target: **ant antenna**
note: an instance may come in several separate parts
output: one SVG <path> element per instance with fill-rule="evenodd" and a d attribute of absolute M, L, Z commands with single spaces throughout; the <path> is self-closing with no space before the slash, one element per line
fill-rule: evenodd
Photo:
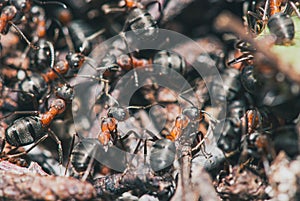
<path fill-rule="evenodd" d="M 265 22 L 265 21 L 267 17 L 266 18 L 267 12 L 267 11 L 269 4 L 269 0 L 266 0 L 265 6 L 264 9 L 264 13 L 262 19 L 263 22 Z"/>
<path fill-rule="evenodd" d="M 54 47 L 52 43 L 48 41 L 45 42 L 48 44 L 50 51 L 51 58 L 50 69 L 65 83 L 68 87 L 72 87 L 70 85 L 62 75 L 56 71 L 54 67 L 55 59 L 55 54 Z"/>
<path fill-rule="evenodd" d="M 127 26 L 125 25 L 128 24 L 128 20 L 126 20 L 125 24 L 122 31 L 121 31 L 120 35 L 124 42 L 125 43 L 128 54 L 128 55 L 130 58 L 130 64 L 134 73 L 134 78 L 135 86 L 138 87 L 139 85 L 137 72 L 133 65 L 133 56 L 131 51 L 130 50 L 129 45 L 126 38 L 125 33 L 126 32 L 124 32 Z"/>
<path fill-rule="evenodd" d="M 62 3 L 63 2 L 53 1 L 45 1 L 33 0 L 34 2 L 40 5 L 52 5 L 50 4 L 55 5 L 59 5 L 63 7 L 64 9 L 68 9 L 67 8 L 66 4 Z"/>
<path fill-rule="evenodd" d="M 40 48 L 36 46 L 31 43 L 24 34 L 13 22 L 9 21 L 8 23 L 10 23 L 20 35 L 30 47 L 36 50 L 37 50 Z"/>
<path fill-rule="evenodd" d="M 143 106 L 131 106 L 125 107 L 128 109 L 143 109 L 144 110 L 149 108 L 155 105 L 158 105 L 158 103 L 154 102 L 156 103 L 149 104 L 151 105 Z"/>
<path fill-rule="evenodd" d="M 158 17 L 157 21 L 160 22 L 164 16 L 163 10 L 162 6 L 163 7 L 161 3 L 157 0 L 150 2 L 145 6 L 145 10 L 146 8 L 148 11 L 148 7 L 154 4 L 158 4 L 158 10 L 160 14 L 159 19 Z"/>
<path fill-rule="evenodd" d="M 191 152 L 192 150 L 192 152 L 199 149 L 200 147 L 206 140 L 212 132 L 213 131 L 211 127 L 209 127 L 207 133 L 206 134 L 200 142 L 193 148 L 192 148 Z"/>
<path fill-rule="evenodd" d="M 200 112 L 205 114 L 208 115 L 212 122 L 213 121 L 214 123 L 218 123 L 220 121 L 218 120 L 209 113 L 204 110 L 200 110 Z"/>
<path fill-rule="evenodd" d="M 104 78 L 99 78 L 94 76 L 88 75 L 77 75 L 77 77 L 81 77 L 86 78 L 94 79 L 102 83 L 104 83 L 104 92 L 106 96 L 107 96 L 114 101 L 114 102 L 119 108 L 119 103 L 114 97 L 110 95 L 108 91 L 109 91 L 109 80 L 103 79 Z"/>
<path fill-rule="evenodd" d="M 219 120 L 218 120 L 209 113 L 204 110 L 200 110 L 200 112 L 205 114 L 208 115 L 212 122 L 213 121 L 215 123 L 219 122 Z M 185 93 L 186 93 L 191 90 L 193 89 L 189 89 L 178 96 L 180 96 L 180 97 L 189 103 L 194 107 L 196 107 L 195 104 L 186 98 L 181 95 Z"/>
<path fill-rule="evenodd" d="M 67 45 L 70 51 L 75 52 L 75 49 L 71 38 L 70 35 L 69 31 L 67 27 L 62 27 L 62 31 L 64 35 Z"/>
<path fill-rule="evenodd" d="M 101 8 L 104 13 L 104 14 L 113 13 L 123 12 L 127 9 L 125 8 L 115 8 L 108 6 L 110 5 L 104 4 Z"/>
<path fill-rule="evenodd" d="M 85 38 L 85 40 L 83 42 L 82 47 L 80 47 L 80 51 L 83 52 L 83 51 L 87 46 L 89 41 L 92 40 L 98 36 L 104 33 L 106 29 L 102 29 Z"/>
<path fill-rule="evenodd" d="M 188 92 L 191 90 L 192 90 L 194 89 L 190 89 L 180 94 L 179 95 L 180 99 L 181 98 L 190 104 L 194 107 L 196 107 L 195 104 L 188 99 L 181 95 Z"/>
<path fill-rule="evenodd" d="M 68 28 L 62 25 L 62 24 L 59 20 L 55 19 L 51 19 L 52 21 L 56 23 L 61 32 L 62 32 L 65 39 L 66 43 L 68 47 L 71 52 L 75 52 L 75 49 L 73 44 L 70 35 Z M 58 39 L 56 37 L 54 41 Z M 59 33 L 57 34 L 58 36 L 59 34 Z M 57 33 L 53 33 L 55 34 Z"/>
<path fill-rule="evenodd" d="M 289 3 L 293 9 L 296 13 L 299 18 L 300 18 L 300 13 L 297 7 L 294 2 L 290 1 L 289 2 Z"/>
<path fill-rule="evenodd" d="M 48 44 L 50 51 L 51 59 L 50 68 L 53 69 L 54 67 L 55 58 L 55 54 L 54 47 L 52 43 L 48 41 L 45 42 Z"/>
<path fill-rule="evenodd" d="M 115 68 L 120 67 L 116 65 L 112 66 L 101 66 L 95 67 L 95 65 L 94 65 L 96 62 L 93 58 L 85 56 L 84 58 L 86 63 L 90 66 L 96 71 L 99 72 L 97 71 L 107 70 L 111 68 Z M 101 77 L 102 79 L 102 75 L 98 75 Z"/>

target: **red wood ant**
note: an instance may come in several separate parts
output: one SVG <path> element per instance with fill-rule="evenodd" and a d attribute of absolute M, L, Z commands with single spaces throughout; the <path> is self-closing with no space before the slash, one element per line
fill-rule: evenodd
<path fill-rule="evenodd" d="M 100 143 L 104 146 L 110 146 L 116 143 L 117 140 L 123 140 L 133 133 L 135 133 L 134 131 L 130 131 L 127 133 L 121 138 L 119 137 L 117 127 L 119 122 L 125 121 L 129 116 L 129 112 L 128 109 L 146 109 L 152 106 L 154 104 L 147 106 L 129 106 L 125 108 L 121 107 L 110 107 L 107 114 L 107 117 L 102 118 L 101 125 L 101 130 L 98 134 L 98 139 Z M 152 137 L 156 139 L 157 137 L 151 132 L 147 130 L 146 130 Z"/>
<path fill-rule="evenodd" d="M 32 6 L 32 1 L 28 0 L 24 2 L 24 1 L 19 0 L 17 1 L 9 1 L 10 4 L 3 7 L 0 17 L 0 34 L 6 34 L 11 26 L 15 28 L 15 29 L 21 36 L 31 48 L 35 49 L 39 49 L 37 47 L 31 43 L 23 33 L 16 25 L 15 23 L 19 23 L 20 22 L 23 15 L 29 12 Z M 42 2 L 35 0 L 34 1 L 35 3 L 44 5 L 47 4 L 56 4 L 61 5 L 66 8 L 66 5 L 60 2 L 53 1 L 49 2 Z M 39 19 L 38 25 L 38 29 L 42 28 L 40 29 L 42 30 L 38 30 L 38 33 L 42 35 L 44 34 L 43 28 L 45 24 L 43 20 Z"/>
<path fill-rule="evenodd" d="M 21 114 L 31 114 L 31 116 L 22 117 L 17 119 L 6 129 L 5 134 L 5 139 L 7 143 L 13 146 L 18 147 L 28 145 L 34 143 L 27 151 L 17 154 L 11 155 L 8 157 L 17 157 L 26 154 L 34 148 L 38 144 L 50 136 L 58 145 L 58 149 L 59 161 L 62 165 L 62 149 L 60 141 L 54 133 L 49 127 L 49 126 L 55 117 L 63 112 L 64 112 L 66 106 L 64 100 L 60 99 L 55 99 L 50 105 L 49 110 L 44 113 L 40 114 L 39 112 L 35 111 L 16 111 L 6 116 L 1 118 L 2 119 L 12 115 Z"/>
<path fill-rule="evenodd" d="M 162 18 L 162 11 L 161 4 L 157 1 L 150 2 L 147 6 L 143 6 L 140 2 L 133 0 L 126 0 L 119 3 L 121 4 L 125 4 L 119 8 L 111 8 L 107 5 L 104 5 L 102 8 L 105 13 L 118 12 L 128 12 L 128 15 L 124 26 L 122 32 L 124 32 L 128 27 L 139 37 L 143 39 L 149 39 L 153 38 L 158 31 L 156 22 L 146 9 L 150 5 L 156 3 L 159 5 L 159 10 L 161 14 L 160 19 Z"/>

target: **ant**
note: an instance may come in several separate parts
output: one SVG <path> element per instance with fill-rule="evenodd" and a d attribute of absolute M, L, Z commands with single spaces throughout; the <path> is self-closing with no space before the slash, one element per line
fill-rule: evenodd
<path fill-rule="evenodd" d="M 133 133 L 135 134 L 135 132 L 131 130 L 122 137 L 120 138 L 117 128 L 118 124 L 118 122 L 122 122 L 129 118 L 129 109 L 144 109 L 144 110 L 152 106 L 154 104 L 147 106 L 129 106 L 125 108 L 117 106 L 118 107 L 110 107 L 107 113 L 107 116 L 102 118 L 101 123 L 101 130 L 98 134 L 98 139 L 99 141 L 104 147 L 111 146 L 114 144 L 116 144 L 117 140 L 120 140 L 121 142 L 127 138 Z M 146 130 L 152 137 L 156 139 L 157 137 L 151 132 L 147 130 Z"/>
<path fill-rule="evenodd" d="M 198 130 L 197 125 L 198 127 L 198 123 L 204 119 L 204 114 L 208 115 L 211 120 L 210 121 L 210 128 L 212 122 L 219 122 L 213 116 L 205 111 L 198 108 L 194 106 L 183 109 L 182 114 L 180 115 L 176 118 L 174 127 L 171 130 L 165 137 L 165 138 L 170 140 L 170 141 L 174 142 L 178 140 L 182 137 L 186 138 L 187 137 L 191 137 L 192 135 L 196 135 L 197 137 L 198 144 L 194 147 L 193 146 L 192 151 L 195 151 L 202 147 L 201 145 L 203 145 L 204 141 L 208 138 L 209 134 L 208 132 L 203 138 L 203 134 L 201 131 L 196 131 L 196 133 L 191 133 L 187 135 L 189 136 L 184 136 L 185 132 L 186 132 L 185 129 L 187 129 L 187 131 L 191 131 L 187 128 L 190 126 L 194 127 Z M 210 154 L 206 153 L 205 148 L 204 146 L 204 149 L 200 149 L 206 158 L 210 158 Z"/>
<path fill-rule="evenodd" d="M 82 53 L 75 53 L 69 52 L 66 56 L 66 61 L 60 61 L 55 64 L 55 52 L 53 44 L 49 41 L 45 41 L 45 43 L 49 49 L 50 55 L 50 69 L 45 73 L 37 74 L 39 73 L 34 73 L 29 77 L 28 75 L 26 79 L 20 81 L 19 88 L 24 91 L 33 94 L 38 102 L 44 98 L 50 83 L 58 78 L 65 83 L 63 86 L 57 88 L 57 95 L 67 101 L 71 101 L 73 94 L 73 87 L 68 84 L 63 75 L 67 73 L 70 69 L 78 69 L 82 67 L 85 61 L 92 61 L 92 59 L 83 55 Z M 20 99 L 23 101 L 27 100 L 29 96 L 20 96 Z M 97 35 L 103 33 L 103 29 L 100 31 L 95 34 Z M 92 64 L 88 62 L 88 64 L 95 68 Z M 102 69 L 102 67 L 98 67 L 97 70 Z M 91 40 L 88 37 L 87 40 Z M 95 37 L 95 35 L 92 36 Z"/>
<path fill-rule="evenodd" d="M 125 0 L 120 2 L 120 4 L 121 8 L 111 8 L 107 5 L 102 6 L 102 10 L 103 10 L 105 14 L 113 12 L 127 12 L 128 14 L 125 24 L 122 31 L 123 33 L 129 26 L 135 35 L 136 34 L 139 38 L 144 39 L 149 39 L 153 38 L 158 31 L 157 23 L 146 9 L 147 9 L 147 7 L 157 2 L 160 13 L 160 17 L 159 21 L 163 16 L 162 7 L 160 3 L 161 2 L 155 1 L 151 2 L 144 6 L 139 2 L 134 0 Z"/>
<path fill-rule="evenodd" d="M 94 160 L 95 155 L 100 147 L 100 144 L 98 140 L 94 138 L 86 138 L 80 139 L 80 141 L 74 146 L 76 136 L 79 137 L 77 133 L 75 133 L 72 140 L 71 145 L 71 150 L 69 155 L 68 160 L 65 171 L 65 176 L 67 173 L 69 164 L 71 163 L 74 170 L 81 175 L 83 175 L 81 179 L 85 181 L 89 174 L 91 170 Z"/>
<path fill-rule="evenodd" d="M 235 45 L 235 48 L 239 53 L 236 54 L 242 54 L 242 55 L 235 58 L 228 62 L 227 65 L 237 69 L 240 70 L 244 67 L 245 63 L 247 65 L 251 64 L 254 57 L 253 55 L 256 51 L 256 50 L 250 43 L 240 40 L 242 41 L 238 41 Z M 243 63 L 240 65 L 235 65 L 239 63 Z"/>
<path fill-rule="evenodd" d="M 18 93 L 23 95 L 24 96 L 33 96 L 33 94 L 32 93 L 21 90 L 15 89 L 10 88 L 6 86 L 5 85 L 3 78 L 0 75 L 0 98 L 1 96 L 0 105 L 1 110 L 2 108 L 2 112 L 5 111 L 11 111 L 15 110 L 18 106 L 18 104 L 16 100 L 11 96 L 11 93 Z"/>
<path fill-rule="evenodd" d="M 154 69 L 153 70 L 157 71 L 161 74 L 166 75 L 168 75 L 172 69 L 183 75 L 185 75 L 187 70 L 186 65 L 186 63 L 183 57 L 179 54 L 175 52 L 168 50 L 162 50 L 155 53 L 154 57 L 147 60 L 148 59 L 142 59 L 134 57 L 132 54 L 121 54 L 117 56 L 113 55 L 107 55 L 103 58 L 103 62 L 105 60 L 102 65 L 110 70 L 118 68 L 118 67 L 124 70 L 135 70 L 136 68 L 150 66 Z M 138 78 L 136 72 L 134 72 L 135 83 L 137 87 L 138 85 Z M 108 75 L 105 72 L 104 73 L 104 75 Z M 125 42 L 127 46 L 129 45 Z"/>
<path fill-rule="evenodd" d="M 252 11 L 248 11 L 247 15 L 253 16 L 255 18 L 259 21 L 261 27 L 257 34 L 261 33 L 266 24 L 270 31 L 276 38 L 275 45 L 292 45 L 292 41 L 295 35 L 295 26 L 293 21 L 289 14 L 289 9 L 281 10 L 283 0 L 266 0 L 265 4 L 265 8 L 263 10 L 263 15 L 261 12 L 262 17 Z M 236 44 L 236 49 L 239 49 L 242 53 L 242 55 L 228 62 L 228 66 L 242 62 L 247 62 L 247 65 L 252 65 L 251 61 L 253 60 L 253 54 L 257 50 L 251 46 L 253 45 L 243 41 L 241 41 Z M 289 4 L 300 18 L 300 14 L 294 2 L 288 1 Z M 243 66 L 238 66 L 239 70 Z"/>
<path fill-rule="evenodd" d="M 0 18 L 0 34 L 7 34 L 8 31 L 11 25 L 16 30 L 29 46 L 34 49 L 38 49 L 40 47 L 37 47 L 30 42 L 20 29 L 19 29 L 15 23 L 19 23 L 24 15 L 29 12 L 32 7 L 32 2 L 39 4 L 45 5 L 48 4 L 57 4 L 62 6 L 66 8 L 66 5 L 60 2 L 52 1 L 46 2 L 42 1 L 34 0 L 33 1 L 29 0 L 24 1 L 20 0 L 14 1 L 10 0 L 5 2 L 9 4 L 7 5 L 6 5 L 2 8 Z M 38 28 L 45 26 L 44 20 L 39 19 L 38 24 Z M 39 30 L 40 33 L 37 33 L 42 35 L 45 33 L 42 27 L 42 30 Z"/>
<path fill-rule="evenodd" d="M 8 156 L 11 157 L 17 157 L 26 154 L 34 148 L 38 144 L 50 136 L 58 145 L 58 149 L 59 161 L 62 165 L 62 149 L 60 141 L 54 133 L 49 127 L 54 118 L 58 115 L 64 112 L 66 106 L 64 100 L 60 99 L 56 99 L 51 102 L 48 112 L 47 110 L 45 113 L 40 114 L 39 112 L 35 111 L 16 111 L 8 115 L 1 118 L 2 119 L 6 118 L 12 115 L 23 114 L 30 114 L 30 116 L 22 117 L 17 119 L 6 129 L 5 134 L 5 141 L 9 144 L 13 146 L 18 147 L 28 145 L 34 143 L 27 151 L 17 154 Z"/>
<path fill-rule="evenodd" d="M 147 60 L 143 59 L 139 59 L 134 57 L 131 57 L 125 54 L 121 55 L 117 59 L 117 63 L 122 69 L 129 70 L 133 68 L 143 67 L 144 66 L 149 65 L 153 65 L 153 68 L 156 68 L 160 70 L 163 74 L 167 74 L 169 73 L 168 69 L 172 69 L 183 75 L 185 75 L 187 69 L 186 68 L 186 63 L 183 57 L 179 54 L 175 52 L 168 50 L 163 50 L 156 52 L 152 59 Z"/>
<path fill-rule="evenodd" d="M 50 69 L 51 70 L 46 73 L 42 74 L 36 73 L 32 73 L 29 77 L 26 73 L 26 78 L 19 83 L 19 89 L 28 93 L 31 95 L 30 97 L 27 95 L 20 95 L 19 98 L 21 102 L 25 102 L 28 101 L 28 98 L 32 99 L 33 96 L 35 99 L 34 104 L 39 103 L 43 100 L 47 94 L 46 93 L 48 90 L 50 82 L 56 79 L 56 78 L 60 78 L 62 80 L 66 83 L 67 83 L 64 79 L 61 74 L 66 73 L 66 71 L 64 71 L 59 67 L 61 66 L 54 66 L 55 62 L 55 53 L 54 48 L 52 43 L 48 41 L 45 41 L 45 42 L 49 48 L 50 52 Z M 68 85 L 70 88 L 72 87 Z"/>
<path fill-rule="evenodd" d="M 262 17 L 250 11 L 249 10 L 248 15 L 250 15 L 257 19 L 258 21 L 262 21 L 262 27 L 261 29 L 262 31 L 267 23 L 268 29 L 269 27 L 270 32 L 276 36 L 276 39 L 275 44 L 280 45 L 291 45 L 294 37 L 295 33 L 294 23 L 290 16 L 291 12 L 295 11 L 298 17 L 300 17 L 300 13 L 297 8 L 296 4 L 292 1 L 286 1 L 287 5 L 285 6 L 285 10 L 282 10 L 282 5 L 284 1 L 282 0 L 266 0 L 265 3 L 265 8 L 264 6 Z"/>
<path fill-rule="evenodd" d="M 111 100 L 112 100 L 115 106 L 113 106 L 109 107 L 107 113 L 105 117 L 101 117 L 101 129 L 97 137 L 99 141 L 104 147 L 107 150 L 108 147 L 113 145 L 117 143 L 120 139 L 121 142 L 127 138 L 132 134 L 136 132 L 133 131 L 129 131 L 129 133 L 125 134 L 124 137 L 120 138 L 117 127 L 118 127 L 118 122 L 122 122 L 129 118 L 129 109 L 142 109 L 144 110 L 154 105 L 156 103 L 146 106 L 136 106 L 120 107 L 118 102 L 113 96 L 109 94 L 109 80 L 108 80 L 94 76 L 88 75 L 78 75 L 78 77 L 86 78 L 91 79 L 97 80 L 102 83 L 104 84 L 104 94 Z M 147 130 L 148 133 L 153 136 L 157 137 L 149 131 Z M 98 100 L 101 96 L 100 94 L 96 99 Z"/>
<path fill-rule="evenodd" d="M 155 171 L 156 172 L 163 172 L 164 170 L 168 170 L 168 168 L 172 165 L 174 160 L 175 160 L 176 150 L 176 148 L 175 143 L 167 139 L 158 139 L 153 145 L 150 154 L 150 163 L 151 169 Z"/>
<path fill-rule="evenodd" d="M 262 107 L 263 108 L 256 108 L 247 110 L 243 116 L 240 120 L 240 125 L 242 129 L 243 133 L 250 134 L 254 132 L 255 130 L 260 129 L 264 131 L 271 130 L 269 129 L 274 129 L 280 125 L 280 119 L 274 116 L 274 114 L 266 108 Z"/>
<path fill-rule="evenodd" d="M 98 36 L 104 33 L 105 31 L 106 30 L 102 29 L 98 31 L 89 36 L 84 38 L 83 42 L 82 40 L 82 45 L 79 49 L 81 50 L 78 52 L 74 52 L 74 48 L 71 44 L 67 43 L 70 49 L 68 53 L 65 58 L 65 61 L 61 61 L 57 62 L 55 67 L 57 72 L 61 74 L 65 74 L 71 69 L 74 71 L 78 71 L 78 69 L 82 67 L 85 61 L 89 61 L 89 64 L 92 65 L 91 62 L 94 60 L 84 55 L 84 53 L 88 47 L 89 46 L 89 42 Z M 40 48 L 37 50 L 31 51 L 30 54 L 31 70 L 37 70 L 41 72 L 43 70 L 47 68 L 52 60 L 49 60 L 49 56 L 47 55 L 54 53 L 54 51 L 53 44 L 49 44 L 50 42 L 43 38 L 42 38 L 35 44 Z M 69 33 L 65 33 L 66 40 L 69 36 L 70 38 Z M 55 75 L 54 78 L 55 80 Z"/>
<path fill-rule="evenodd" d="M 246 136 L 245 137 L 241 143 L 242 143 L 241 148 L 242 146 L 241 156 L 240 154 L 239 159 L 240 169 L 242 169 L 246 166 L 247 166 L 250 161 L 252 162 L 252 167 L 257 161 L 257 164 L 258 168 L 261 163 L 264 170 L 264 172 L 267 176 L 270 172 L 270 162 L 268 161 L 275 159 L 276 155 L 275 149 L 273 144 L 271 140 L 271 133 L 269 132 L 256 130 L 252 133 Z M 249 168 L 252 169 L 251 165 Z"/>
<path fill-rule="evenodd" d="M 234 99 L 235 99 L 242 90 L 242 87 L 240 79 L 240 72 L 238 69 L 232 68 L 225 68 L 221 76 L 222 79 L 216 79 L 212 81 L 212 84 L 211 89 L 213 94 L 217 94 L 215 100 L 211 100 L 213 101 L 217 104 L 219 105 L 220 104 L 225 102 L 223 101 L 230 101 Z"/>

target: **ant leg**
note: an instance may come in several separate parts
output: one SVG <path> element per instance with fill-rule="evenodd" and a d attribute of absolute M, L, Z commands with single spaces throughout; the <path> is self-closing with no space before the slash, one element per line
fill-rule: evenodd
<path fill-rule="evenodd" d="M 201 145 L 203 145 L 205 141 L 209 136 L 212 132 L 212 130 L 208 130 L 208 131 L 205 136 L 200 138 L 201 139 L 202 139 L 193 149 L 192 147 L 192 151 L 195 151 L 201 147 Z M 198 132 L 197 134 L 199 137 L 199 134 L 203 136 L 203 133 L 202 132 Z"/>
<path fill-rule="evenodd" d="M 143 140 L 144 139 L 140 139 L 138 142 L 138 143 L 133 153 L 133 154 L 137 154 L 139 150 L 141 144 Z"/>
<path fill-rule="evenodd" d="M 38 47 L 33 44 L 32 45 L 32 41 L 31 43 L 24 34 L 13 22 L 9 21 L 8 23 L 12 25 L 13 28 L 14 26 L 14 28 L 20 35 L 30 47 L 36 50 L 37 50 L 41 47 Z"/>
<path fill-rule="evenodd" d="M 0 141 L 1 141 L 0 154 L 1 156 L 4 149 L 6 142 L 5 138 L 1 138 Z"/>
<path fill-rule="evenodd" d="M 135 86 L 138 87 L 139 85 L 137 72 L 134 66 L 133 61 L 133 57 L 132 52 L 129 47 L 129 45 L 126 38 L 125 33 L 125 31 L 129 25 L 129 23 L 127 19 L 125 23 L 125 24 L 120 34 L 119 34 L 123 40 L 126 46 L 126 47 L 130 61 L 131 69 L 132 69 L 134 74 L 134 78 Z"/>
<path fill-rule="evenodd" d="M 227 65 L 231 66 L 230 65 L 246 61 L 251 60 L 254 58 L 252 54 L 248 53 L 247 53 L 243 54 L 243 55 L 228 62 Z"/>
<path fill-rule="evenodd" d="M 110 5 L 104 4 L 101 8 L 105 15 L 106 14 L 112 13 L 125 12 L 126 10 L 125 6 L 124 8 L 112 7 L 108 6 Z"/>
<path fill-rule="evenodd" d="M 200 150 L 202 154 L 203 154 L 206 159 L 213 157 L 212 156 L 212 154 L 207 152 L 206 149 L 206 145 L 204 142 L 201 147 L 200 145 Z M 200 137 L 198 134 L 198 139 L 200 143 L 201 139 L 203 139 L 203 137 L 204 137 L 202 133 L 201 132 Z"/>
<path fill-rule="evenodd" d="M 299 18 L 300 18 L 300 13 L 297 7 L 294 2 L 290 1 L 289 2 L 289 3 L 293 9 L 296 13 Z"/>
<path fill-rule="evenodd" d="M 146 163 L 146 161 L 147 157 L 146 159 L 147 153 L 147 140 L 148 142 L 147 138 L 144 143 L 144 166 Z"/>
<path fill-rule="evenodd" d="M 98 72 L 99 71 L 103 71 L 111 69 L 120 69 L 120 68 L 117 64 L 113 64 L 108 66 L 98 66 L 96 67 L 97 64 L 95 64 L 95 60 L 89 57 L 85 56 L 85 62 L 90 66 L 96 71 Z M 101 72 L 99 77 L 103 78 L 102 77 Z"/>
<path fill-rule="evenodd" d="M 154 133 L 147 129 L 145 129 L 145 132 L 149 134 L 151 137 L 152 138 L 148 140 L 152 141 L 156 141 L 160 139 L 160 138 L 155 135 Z"/>
<path fill-rule="evenodd" d="M 48 136 L 48 134 L 45 135 L 33 144 L 29 149 L 24 152 L 19 153 L 7 156 L 10 158 L 12 158 L 22 156 L 29 153 L 30 151 L 40 143 L 45 140 Z"/>
<path fill-rule="evenodd" d="M 145 106 L 129 106 L 125 108 L 130 109 L 143 109 L 144 110 L 149 108 L 155 105 L 158 105 L 158 103 L 156 102 Z"/>
<path fill-rule="evenodd" d="M 85 181 L 90 173 L 93 166 L 95 156 L 96 152 L 97 149 L 94 149 L 88 165 L 86 170 L 85 171 L 85 172 L 82 178 L 81 177 L 81 181 Z"/>
<path fill-rule="evenodd" d="M 67 27 L 62 27 L 62 31 L 67 45 L 69 49 L 69 51 L 74 52 L 75 52 L 75 49 L 70 35 L 69 31 Z"/>
<path fill-rule="evenodd" d="M 67 162 L 65 171 L 64 175 L 66 176 L 68 168 L 70 161 L 72 151 L 74 147 L 75 142 L 75 138 L 76 136 L 79 137 L 77 133 L 73 134 L 73 135 L 70 147 L 70 149 L 68 157 L 68 161 Z"/>
<path fill-rule="evenodd" d="M 77 77 L 80 77 L 93 79 L 98 81 L 104 84 L 104 91 L 105 95 L 111 99 L 112 100 L 113 100 L 116 105 L 119 106 L 119 104 L 117 100 L 112 96 L 109 93 L 109 80 L 103 79 L 104 78 L 99 78 L 94 76 L 88 75 L 77 75 Z M 95 99 L 97 100 L 99 99 L 101 95 L 100 95 Z"/>
<path fill-rule="evenodd" d="M 264 13 L 262 19 L 264 21 L 268 20 L 267 19 L 267 12 L 270 2 L 269 1 L 271 0 L 266 0 L 264 9 Z"/>
<path fill-rule="evenodd" d="M 59 164 L 62 165 L 63 159 L 63 154 L 61 142 L 52 130 L 49 128 L 48 131 L 50 137 L 57 143 L 58 147 L 58 148 Z"/>
<path fill-rule="evenodd" d="M 161 21 L 164 16 L 163 10 L 161 2 L 158 1 L 160 0 L 156 0 L 156 1 L 149 2 L 146 6 L 145 4 L 145 9 L 149 10 L 148 9 L 148 7 L 154 4 L 158 4 L 158 8 L 160 15 L 158 19 L 157 20 L 159 23 Z"/>
<path fill-rule="evenodd" d="M 5 119 L 13 115 L 20 115 L 18 114 L 23 115 L 27 115 L 27 114 L 36 116 L 40 114 L 39 113 L 38 111 L 15 111 L 11 113 L 0 118 L 0 120 Z"/>
<path fill-rule="evenodd" d="M 240 49 L 241 51 L 248 52 L 252 52 L 257 50 L 254 48 L 248 43 L 244 41 L 240 41 L 236 43 L 235 46 L 236 49 Z"/>
<path fill-rule="evenodd" d="M 137 137 L 138 137 L 138 134 L 133 130 L 128 131 L 121 139 L 120 137 L 120 141 L 123 141 L 129 137 L 129 136 L 133 134 Z"/>
<path fill-rule="evenodd" d="M 20 90 L 14 89 L 9 89 L 10 92 L 22 93 L 27 95 L 30 96 L 30 97 L 32 100 L 33 105 L 35 109 L 38 109 L 38 100 L 36 99 L 34 94 L 33 93 Z"/>
<path fill-rule="evenodd" d="M 67 9 L 66 3 L 65 5 L 64 3 L 57 1 L 45 1 L 33 0 L 33 2 L 37 3 L 35 4 L 44 5 L 52 5 L 50 4 L 54 5 L 58 5 L 61 6 L 65 9 Z"/>
<path fill-rule="evenodd" d="M 251 11 L 248 11 L 247 14 L 249 16 L 251 16 L 258 20 L 262 20 L 260 16 L 258 14 Z"/>
<path fill-rule="evenodd" d="M 98 36 L 104 33 L 105 31 L 105 29 L 102 29 L 100 30 L 85 38 L 85 39 L 82 44 L 82 47 L 79 48 L 80 51 L 83 52 L 87 46 L 89 41 L 92 40 Z"/>
<path fill-rule="evenodd" d="M 119 139 L 122 147 L 125 151 L 126 149 L 126 148 L 124 144 L 124 140 L 125 140 L 130 136 L 133 134 L 138 138 L 139 135 L 133 130 L 131 130 L 127 132 L 123 137 Z M 136 147 L 134 153 L 135 155 L 136 152 Z M 140 143 L 141 142 L 137 143 L 140 144 Z"/>

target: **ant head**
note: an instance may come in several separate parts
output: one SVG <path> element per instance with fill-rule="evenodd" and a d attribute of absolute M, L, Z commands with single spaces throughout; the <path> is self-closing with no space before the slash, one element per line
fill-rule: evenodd
<path fill-rule="evenodd" d="M 73 16 L 70 9 L 65 9 L 61 8 L 63 9 L 58 9 L 58 18 L 60 22 L 62 22 L 63 25 L 66 25 L 72 21 Z"/>
<path fill-rule="evenodd" d="M 67 101 L 72 101 L 74 96 L 74 92 L 73 87 L 72 87 L 67 84 L 65 84 L 61 86 L 56 89 L 56 96 L 63 99 Z"/>
<path fill-rule="evenodd" d="M 183 129 L 188 125 L 189 121 L 188 118 L 190 118 L 185 115 L 180 115 L 176 118 L 175 125 L 176 127 L 182 129 Z"/>
<path fill-rule="evenodd" d="M 28 12 L 30 9 L 31 5 L 31 1 L 25 0 L 10 0 L 10 3 L 14 6 L 19 10 L 23 12 Z"/>
<path fill-rule="evenodd" d="M 77 69 L 81 67 L 85 59 L 84 55 L 80 54 L 82 53 L 76 53 L 70 52 L 66 55 L 66 59 L 68 63 L 70 68 L 75 69 Z"/>
<path fill-rule="evenodd" d="M 56 99 L 52 101 L 50 105 L 50 108 L 56 108 L 58 110 L 58 114 L 62 114 L 60 113 L 64 112 L 65 108 L 66 108 L 65 101 L 62 99 Z"/>
<path fill-rule="evenodd" d="M 31 11 L 32 15 L 35 17 L 44 16 L 45 14 L 45 12 L 43 8 L 39 6 L 32 6 Z"/>
<path fill-rule="evenodd" d="M 128 110 L 126 108 L 118 107 L 111 107 L 108 112 L 108 114 L 107 112 L 108 117 L 112 117 L 118 120 L 119 121 L 123 121 L 127 119 L 129 115 Z"/>
<path fill-rule="evenodd" d="M 228 112 L 229 116 L 233 117 L 233 116 L 241 118 L 244 114 L 245 113 L 246 105 L 245 101 L 241 99 L 242 100 L 235 100 L 231 102 L 228 108 Z"/>
<path fill-rule="evenodd" d="M 121 54 L 117 60 L 118 64 L 121 66 L 127 67 L 131 65 L 131 58 L 126 54 L 122 54 L 122 56 Z"/>
<path fill-rule="evenodd" d="M 118 71 L 120 67 L 117 64 L 117 60 L 115 56 L 114 55 L 110 55 L 108 54 L 102 59 L 101 66 L 105 67 L 109 69 L 109 71 Z"/>
<path fill-rule="evenodd" d="M 202 120 L 203 116 L 202 112 L 196 107 L 187 107 L 189 108 L 185 108 L 182 113 L 184 115 L 185 115 L 192 121 Z"/>

